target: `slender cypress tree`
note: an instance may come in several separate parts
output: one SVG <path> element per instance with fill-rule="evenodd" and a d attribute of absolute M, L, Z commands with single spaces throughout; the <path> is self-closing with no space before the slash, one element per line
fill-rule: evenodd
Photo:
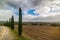
<path fill-rule="evenodd" d="M 9 17 L 9 25 L 11 28 L 11 19 Z"/>
<path fill-rule="evenodd" d="M 22 33 L 22 11 L 20 7 L 19 9 L 19 18 L 18 29 L 18 34 L 21 35 Z"/>
<path fill-rule="evenodd" d="M 14 16 L 12 14 L 11 23 L 11 28 L 14 29 Z"/>
<path fill-rule="evenodd" d="M 10 25 L 9 24 L 9 21 L 7 19 L 6 26 Z"/>

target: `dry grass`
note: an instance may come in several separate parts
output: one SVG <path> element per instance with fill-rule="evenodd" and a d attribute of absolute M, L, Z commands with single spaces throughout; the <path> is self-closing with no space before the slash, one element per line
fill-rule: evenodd
<path fill-rule="evenodd" d="M 56 26 L 57 27 L 51 26 L 42 26 L 34 25 L 36 26 L 32 25 L 23 25 L 23 33 L 24 33 L 31 37 L 32 38 L 36 39 L 37 40 L 60 40 L 60 27 Z M 15 27 L 16 31 L 17 29 L 17 24 Z"/>

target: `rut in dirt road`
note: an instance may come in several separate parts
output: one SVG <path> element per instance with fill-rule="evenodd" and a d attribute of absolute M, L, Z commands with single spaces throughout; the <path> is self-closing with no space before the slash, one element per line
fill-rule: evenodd
<path fill-rule="evenodd" d="M 0 40 L 14 40 L 14 36 L 12 32 L 6 27 L 4 26 L 0 26 Z"/>

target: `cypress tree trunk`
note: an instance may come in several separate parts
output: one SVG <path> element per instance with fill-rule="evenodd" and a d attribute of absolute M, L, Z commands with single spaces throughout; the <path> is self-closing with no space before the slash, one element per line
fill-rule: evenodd
<path fill-rule="evenodd" d="M 20 7 L 19 9 L 19 18 L 18 29 L 18 34 L 21 35 L 22 33 L 22 11 Z"/>
<path fill-rule="evenodd" d="M 11 28 L 14 29 L 14 16 L 12 16 L 11 21 Z"/>

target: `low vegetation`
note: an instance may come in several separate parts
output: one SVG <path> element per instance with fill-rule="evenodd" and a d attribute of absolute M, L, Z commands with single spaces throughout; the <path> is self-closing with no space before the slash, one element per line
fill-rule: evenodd
<path fill-rule="evenodd" d="M 60 26 L 60 23 L 53 23 L 55 24 L 51 24 L 51 26 Z"/>
<path fill-rule="evenodd" d="M 17 34 L 19 33 L 15 30 L 13 30 L 9 27 L 8 27 L 10 30 L 14 35 L 14 39 L 17 40 L 30 40 L 30 39 L 21 35 L 21 36 Z"/>

